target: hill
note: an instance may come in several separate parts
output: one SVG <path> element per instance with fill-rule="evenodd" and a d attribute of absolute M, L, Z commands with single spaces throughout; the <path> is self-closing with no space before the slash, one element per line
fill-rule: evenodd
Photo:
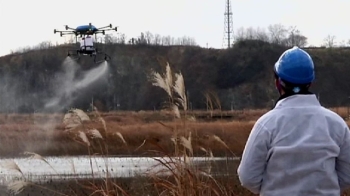
<path fill-rule="evenodd" d="M 108 64 L 94 65 L 90 57 L 83 57 L 77 64 L 66 58 L 67 49 L 74 49 L 74 45 L 63 45 L 8 55 L 0 58 L 0 112 L 16 112 L 20 113 L 29 112 L 62 111 L 74 107 L 85 109 L 89 109 L 92 102 L 102 111 L 119 110 L 148 110 L 161 109 L 163 102 L 167 100 L 166 94 L 159 88 L 152 85 L 148 78 L 152 70 L 163 73 L 165 63 L 169 62 L 173 73 L 181 72 L 184 77 L 189 106 L 190 109 L 208 109 L 208 95 L 213 99 L 218 98 L 221 106 L 214 106 L 223 110 L 250 108 L 270 108 L 278 95 L 274 88 L 272 70 L 274 64 L 286 47 L 257 40 L 245 40 L 237 42 L 231 49 L 222 50 L 192 46 L 165 46 L 143 45 L 108 44 L 98 45 L 113 58 Z M 346 48 L 317 48 L 315 49 L 306 49 L 314 59 L 317 73 L 315 83 L 312 87 L 312 91 L 318 95 L 322 104 L 328 107 L 343 106 L 350 105 L 350 91 L 348 75 L 350 71 L 350 50 Z"/>

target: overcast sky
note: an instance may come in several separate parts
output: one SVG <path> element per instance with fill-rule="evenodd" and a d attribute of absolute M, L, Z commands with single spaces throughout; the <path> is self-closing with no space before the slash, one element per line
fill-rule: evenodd
<path fill-rule="evenodd" d="M 65 38 L 53 33 L 54 29 L 64 30 L 66 24 L 73 27 L 90 23 L 98 27 L 109 25 L 119 26 L 119 32 L 126 34 L 128 38 L 139 36 L 141 32 L 149 31 L 153 33 L 175 37 L 187 36 L 194 37 L 198 44 L 205 47 L 208 42 L 208 47 L 222 48 L 223 41 L 225 0 L 93 0 L 84 0 L 80 1 L 64 0 L 53 1 L 49 0 L 0 0 L 0 22 L 1 26 L 0 35 L 0 56 L 7 54 L 11 51 L 22 47 L 35 45 L 43 41 L 64 42 Z M 335 35 L 338 42 L 350 39 L 350 0 L 325 0 L 319 1 L 311 0 L 231 0 L 232 6 L 234 30 L 243 27 L 260 27 L 265 28 L 269 25 L 280 23 L 286 26 L 296 26 L 308 39 L 308 43 L 316 46 L 322 44 L 324 38 L 328 35 Z"/>

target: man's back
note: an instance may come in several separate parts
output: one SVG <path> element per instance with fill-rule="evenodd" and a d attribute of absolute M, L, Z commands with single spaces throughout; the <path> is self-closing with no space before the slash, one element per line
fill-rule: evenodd
<path fill-rule="evenodd" d="M 242 161 L 238 172 L 243 182 L 246 178 L 247 187 L 252 187 L 253 191 L 262 195 L 340 195 L 339 181 L 337 172 L 338 156 L 343 153 L 342 161 L 348 165 L 346 168 L 350 167 L 350 140 L 348 127 L 344 121 L 336 114 L 322 107 L 314 95 L 295 95 L 279 101 L 274 110 L 270 111 L 258 120 L 252 132 L 252 136 L 247 143 L 246 151 L 242 158 Z M 254 157 L 265 156 L 265 163 L 255 163 L 251 162 Z M 347 187 L 350 179 L 345 176 L 345 183 Z M 262 166 L 267 169 L 260 170 Z M 250 175 L 249 179 L 244 175 Z M 247 174 L 252 171 L 254 174 Z M 348 143 L 344 144 L 345 139 Z"/>

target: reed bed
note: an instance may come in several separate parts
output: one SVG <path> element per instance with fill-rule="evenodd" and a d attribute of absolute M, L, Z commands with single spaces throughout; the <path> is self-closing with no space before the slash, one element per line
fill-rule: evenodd
<path fill-rule="evenodd" d="M 126 152 L 133 156 L 147 156 L 147 152 L 153 149 L 155 144 L 162 146 L 168 153 L 174 150 L 169 143 L 173 129 L 177 129 L 179 133 L 184 133 L 190 131 L 193 133 L 194 155 L 200 155 L 204 154 L 198 148 L 199 145 L 204 145 L 211 148 L 216 156 L 223 155 L 223 151 L 216 144 L 212 139 L 212 135 L 216 135 L 225 140 L 235 154 L 240 154 L 243 148 L 246 139 L 253 125 L 254 121 L 241 121 L 221 120 L 209 121 L 190 119 L 184 124 L 182 120 L 176 119 L 169 120 L 161 116 L 167 116 L 166 112 L 162 113 L 158 113 L 156 119 L 152 120 L 144 114 L 139 115 L 143 117 L 134 117 L 116 114 L 115 115 L 104 113 L 100 114 L 105 119 L 107 139 L 108 149 L 111 155 L 125 155 Z M 87 155 L 86 147 L 76 142 L 76 135 L 72 135 L 67 131 L 62 119 L 64 115 L 61 115 L 59 120 L 55 121 L 51 120 L 51 116 L 49 114 L 41 117 L 40 123 L 31 116 L 24 118 L 20 121 L 14 120 L 16 116 L 12 115 L 8 122 L 0 124 L 0 155 L 3 157 L 11 157 L 16 156 L 25 151 L 37 152 L 43 156 L 58 156 L 81 155 Z M 79 126 L 75 127 L 76 131 L 87 129 L 91 130 L 95 129 L 99 130 L 103 130 L 103 124 L 94 118 L 94 114 L 90 113 L 92 120 L 83 122 Z M 117 134 L 124 136 L 124 140 L 128 142 L 127 147 Z M 145 141 L 143 148 L 135 150 Z M 43 122 L 48 122 L 51 124 L 43 124 Z M 52 118 L 57 119 L 56 114 Z M 153 116 L 156 114 L 149 114 Z"/>
<path fill-rule="evenodd" d="M 53 143 L 49 142 L 54 146 L 63 142 L 61 149 L 68 153 L 75 149 L 83 154 L 91 156 L 91 161 L 95 161 L 92 155 L 98 152 L 97 156 L 110 155 L 120 155 L 118 149 L 127 155 L 142 156 L 159 156 L 165 158 L 157 158 L 158 164 L 165 166 L 168 169 L 151 172 L 147 175 L 131 178 L 109 178 L 107 174 L 101 177 L 96 175 L 95 178 L 78 178 L 74 179 L 62 177 L 62 181 L 53 181 L 48 178 L 44 178 L 38 183 L 31 182 L 30 177 L 26 176 L 7 185 L 6 190 L 14 195 L 106 195 L 196 195 L 253 195 L 241 186 L 235 173 L 239 162 L 222 162 L 214 167 L 216 163 L 210 161 L 210 157 L 216 156 L 233 157 L 239 156 L 243 149 L 245 142 L 254 123 L 254 118 L 243 121 L 218 120 L 209 122 L 175 118 L 170 121 L 163 121 L 143 122 L 139 121 L 135 124 L 127 124 L 109 119 L 105 120 L 107 116 L 112 117 L 114 116 L 97 112 L 88 114 L 89 120 L 82 121 L 72 128 L 63 122 L 64 114 L 60 122 L 52 133 L 60 133 L 55 136 L 51 135 L 50 138 L 60 139 Z M 13 128 L 22 130 L 12 134 L 9 138 L 16 138 L 20 132 L 24 134 L 31 132 L 31 128 L 37 128 L 35 134 L 28 134 L 24 137 L 32 136 L 36 143 L 48 138 L 46 134 L 39 134 L 47 131 L 36 124 L 28 129 L 18 125 Z M 208 156 L 205 169 L 195 166 L 187 160 L 189 156 Z M 25 151 L 18 154 L 28 156 L 45 162 L 45 156 L 39 153 L 40 149 L 38 147 L 35 152 Z M 1 167 L 16 170 L 21 174 L 21 169 L 14 163 L 10 163 Z M 220 173 L 225 175 L 215 176 L 212 168 L 221 169 Z M 9 125 L 7 131 L 12 130 Z M 77 148 L 72 148 L 73 144 Z M 61 152 L 63 156 L 67 154 Z M 349 194 L 345 191 L 344 195 Z M 77 133 L 86 133 L 81 135 Z"/>

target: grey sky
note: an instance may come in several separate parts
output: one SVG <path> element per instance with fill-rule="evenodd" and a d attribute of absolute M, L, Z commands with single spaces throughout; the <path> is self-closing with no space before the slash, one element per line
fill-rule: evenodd
<path fill-rule="evenodd" d="M 170 35 L 174 37 L 189 36 L 194 37 L 197 43 L 205 48 L 207 42 L 209 47 L 222 48 L 224 28 L 224 18 L 225 0 L 122 0 L 89 0 L 79 1 L 63 0 L 55 1 L 33 0 L 29 1 L 23 0 L 0 0 L 0 24 L 2 25 L 0 33 L 0 56 L 4 55 L 15 49 L 22 47 L 35 45 L 43 41 L 64 42 L 65 38 L 53 33 L 53 29 L 64 30 L 64 25 L 75 27 L 81 25 L 91 23 L 98 27 L 107 25 L 111 23 L 115 26 L 119 26 L 119 32 L 127 34 L 127 38 L 139 36 L 141 32 L 149 31 L 163 35 Z M 243 27 L 260 27 L 265 28 L 269 25 L 280 23 L 286 26 L 296 26 L 302 34 L 308 37 L 308 43 L 312 45 L 320 45 L 328 34 L 336 36 L 336 41 L 350 40 L 350 27 L 348 23 L 350 0 L 324 0 L 320 1 L 306 0 L 231 0 L 232 5 L 234 30 Z"/>

